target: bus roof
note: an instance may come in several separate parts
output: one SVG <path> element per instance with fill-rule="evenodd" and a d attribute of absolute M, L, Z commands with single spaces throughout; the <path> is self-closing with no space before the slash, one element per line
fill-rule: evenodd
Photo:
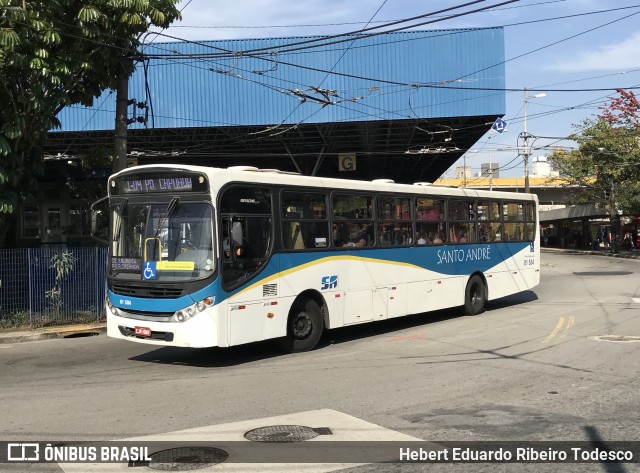
<path fill-rule="evenodd" d="M 155 164 L 131 167 L 112 175 L 110 179 L 129 173 L 146 172 L 154 170 L 185 170 L 203 173 L 207 175 L 211 189 L 217 191 L 229 182 L 241 182 L 261 184 L 269 184 L 338 189 L 373 192 L 380 191 L 401 194 L 414 194 L 500 199 L 509 200 L 538 201 L 537 195 L 532 194 L 470 189 L 436 185 L 426 182 L 417 182 L 413 184 L 404 184 L 396 183 L 389 179 L 375 179 L 370 181 L 307 176 L 275 169 L 264 169 L 248 166 L 235 166 L 227 168 L 177 164 Z"/>

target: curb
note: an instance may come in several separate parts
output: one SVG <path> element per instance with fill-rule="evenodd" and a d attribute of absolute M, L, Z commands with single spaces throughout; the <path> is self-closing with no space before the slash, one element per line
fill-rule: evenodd
<path fill-rule="evenodd" d="M 51 339 L 72 338 L 95 333 L 99 334 L 106 333 L 106 324 L 98 324 L 96 325 L 68 326 L 53 327 L 41 329 L 36 329 L 12 332 L 0 332 L 0 344 L 9 344 Z"/>

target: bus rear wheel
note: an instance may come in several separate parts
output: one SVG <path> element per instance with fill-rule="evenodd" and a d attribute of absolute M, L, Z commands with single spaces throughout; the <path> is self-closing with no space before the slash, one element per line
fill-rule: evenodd
<path fill-rule="evenodd" d="M 321 310 L 317 303 L 311 299 L 304 299 L 294 304 L 289 315 L 287 330 L 287 336 L 285 342 L 285 349 L 291 353 L 308 351 L 314 348 L 321 338 L 324 328 L 324 323 Z"/>
<path fill-rule="evenodd" d="M 471 277 L 468 282 L 465 293 L 465 313 L 468 315 L 476 315 L 484 312 L 487 298 L 487 292 L 485 284 L 482 278 L 476 274 Z"/>

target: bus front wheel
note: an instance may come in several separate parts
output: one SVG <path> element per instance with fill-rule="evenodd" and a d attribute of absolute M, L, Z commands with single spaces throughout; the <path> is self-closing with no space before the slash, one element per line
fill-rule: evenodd
<path fill-rule="evenodd" d="M 288 321 L 286 343 L 285 347 L 287 351 L 292 353 L 308 351 L 314 348 L 319 341 L 322 335 L 324 327 L 324 323 L 321 310 L 317 303 L 311 299 L 305 299 L 295 303 L 291 310 Z"/>
<path fill-rule="evenodd" d="M 487 293 L 485 284 L 482 278 L 476 274 L 471 277 L 468 282 L 465 293 L 465 313 L 468 315 L 476 315 L 484 312 L 487 298 Z"/>

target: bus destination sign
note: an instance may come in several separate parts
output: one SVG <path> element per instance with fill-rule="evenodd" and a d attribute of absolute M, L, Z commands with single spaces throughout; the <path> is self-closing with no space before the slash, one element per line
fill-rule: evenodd
<path fill-rule="evenodd" d="M 170 192 L 206 192 L 208 188 L 205 177 L 199 174 L 189 175 L 164 175 L 160 176 L 156 174 L 152 175 L 143 175 L 127 176 L 113 180 L 111 183 L 112 194 L 162 193 Z"/>

